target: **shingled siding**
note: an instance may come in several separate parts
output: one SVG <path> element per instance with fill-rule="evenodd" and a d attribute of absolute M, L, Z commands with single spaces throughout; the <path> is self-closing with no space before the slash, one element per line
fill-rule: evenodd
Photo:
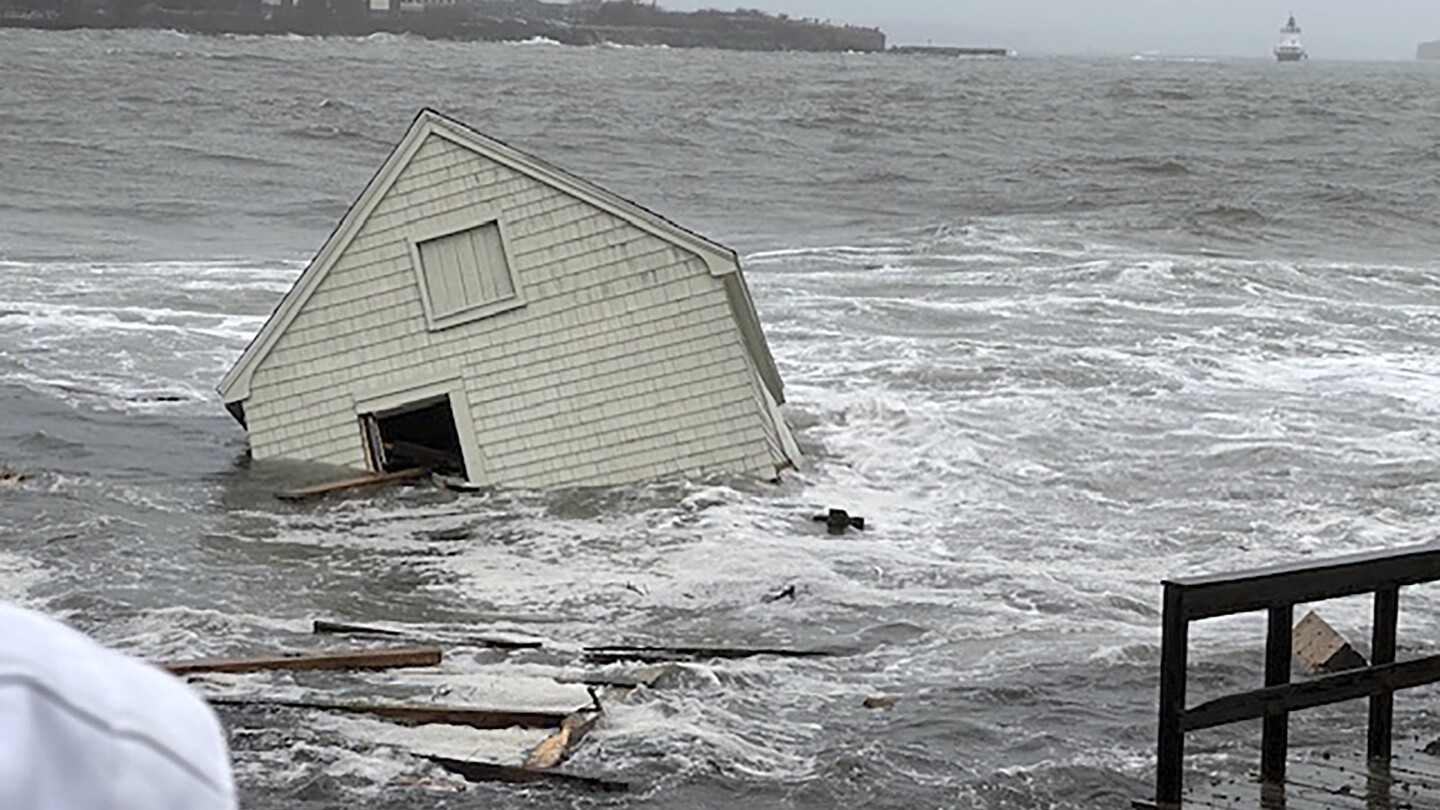
<path fill-rule="evenodd" d="M 433 134 L 428 137 L 254 374 L 246 408 L 253 455 L 314 460 L 364 468 L 364 455 L 354 402 L 447 377 L 462 377 L 486 481 L 538 487 L 625 482 L 665 474 L 731 471 L 773 477 L 777 460 L 768 413 L 754 406 L 754 372 L 727 301 L 722 280 L 711 275 L 701 258 L 596 207 Z M 477 213 L 500 218 L 507 238 L 512 269 L 526 306 L 442 330 L 429 332 L 406 239 L 449 219 L 458 222 Z"/>

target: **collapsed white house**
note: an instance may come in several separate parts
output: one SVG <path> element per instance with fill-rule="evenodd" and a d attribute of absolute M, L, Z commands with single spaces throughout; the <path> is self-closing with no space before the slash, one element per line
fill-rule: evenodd
<path fill-rule="evenodd" d="M 420 465 L 457 472 L 476 484 L 535 487 L 619 484 L 663 476 L 733 473 L 773 479 L 800 456 L 779 411 L 784 392 L 735 253 L 622 198 L 428 109 L 423 111 L 217 389 L 227 408 L 248 432 L 253 458 L 308 460 L 379 472 Z"/>

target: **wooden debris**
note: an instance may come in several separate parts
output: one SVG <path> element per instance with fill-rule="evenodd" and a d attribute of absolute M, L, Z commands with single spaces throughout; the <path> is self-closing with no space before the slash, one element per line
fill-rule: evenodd
<path fill-rule="evenodd" d="M 471 782 L 493 782 L 518 783 L 551 782 L 575 786 L 602 792 L 622 792 L 629 789 L 628 783 L 592 777 L 581 776 L 548 770 L 537 770 L 523 767 L 465 760 L 460 760 L 437 756 L 425 757 L 448 771 L 461 776 Z"/>
<path fill-rule="evenodd" d="M 898 702 L 897 698 L 882 696 L 872 696 L 864 699 L 862 704 L 864 708 L 871 709 L 889 709 L 894 707 Z"/>
<path fill-rule="evenodd" d="M 21 472 L 6 467 L 0 466 L 0 485 L 13 486 L 17 486 L 25 481 L 27 476 Z"/>
<path fill-rule="evenodd" d="M 568 717 L 562 723 L 560 729 L 540 743 L 527 757 L 523 764 L 526 768 L 551 768 L 561 763 L 569 754 L 571 747 L 579 742 L 576 736 L 578 729 L 581 736 L 599 720 L 599 713 L 571 715 L 580 719 L 574 722 Z"/>
<path fill-rule="evenodd" d="M 162 668 L 176 675 L 199 672 L 245 673 L 274 670 L 329 670 L 352 669 L 383 669 L 432 666 L 439 664 L 442 658 L 442 649 L 434 646 L 413 646 L 376 650 L 331 651 L 290 655 L 244 658 L 213 658 L 157 664 Z"/>
<path fill-rule="evenodd" d="M 828 650 L 803 650 L 772 648 L 729 648 L 614 645 L 587 647 L 583 654 L 585 659 L 593 663 L 615 663 L 625 661 L 644 661 L 656 663 L 716 659 L 741 659 L 765 655 L 794 658 L 827 657 L 835 654 Z"/>
<path fill-rule="evenodd" d="M 314 620 L 312 624 L 312 632 L 316 634 L 354 634 L 392 636 L 400 636 L 404 633 L 398 630 L 369 626 L 319 620 Z"/>
<path fill-rule="evenodd" d="M 553 768 L 568 758 L 572 750 L 598 723 L 605 711 L 605 704 L 622 701 L 634 691 L 634 687 L 614 687 L 607 689 L 603 698 L 597 695 L 594 687 L 589 688 L 594 705 L 576 711 L 564 718 L 558 731 L 553 734 L 533 749 L 524 762 L 525 767 L 542 769 Z"/>
<path fill-rule="evenodd" d="M 400 630 L 319 620 L 314 620 L 312 626 L 314 634 L 346 634 L 412 638 L 419 640 L 434 641 L 438 640 L 431 637 L 417 637 Z M 537 649 L 543 647 L 543 642 L 536 640 L 523 640 L 484 636 L 463 636 L 446 640 L 450 643 L 504 649 Z"/>
<path fill-rule="evenodd" d="M 278 499 L 290 501 L 298 501 L 350 489 L 396 483 L 417 479 L 427 475 L 428 471 L 422 468 L 413 468 L 400 471 L 369 475 L 325 483 L 285 491 L 275 494 Z"/>
<path fill-rule="evenodd" d="M 555 712 L 525 711 L 498 709 L 480 709 L 463 707 L 392 704 L 348 703 L 323 701 L 213 697 L 207 699 L 214 705 L 249 707 L 278 707 L 372 715 L 405 725 L 442 724 L 464 726 L 478 729 L 535 728 L 560 728 L 569 715 Z"/>
<path fill-rule="evenodd" d="M 667 665 L 643 667 L 633 673 L 627 681 L 619 682 L 615 679 L 610 679 L 604 685 L 609 686 L 603 694 L 597 696 L 593 682 L 589 692 L 596 705 L 578 710 L 569 715 L 562 721 L 560 729 L 534 748 L 524 762 L 525 767 L 541 769 L 553 768 L 564 761 L 587 734 L 596 726 L 603 715 L 606 706 L 626 700 L 639 686 L 651 687 L 674 668 Z"/>
<path fill-rule="evenodd" d="M 1367 666 L 1366 658 L 1359 653 L 1336 631 L 1315 612 L 1310 610 L 1293 630 L 1293 645 L 1294 655 L 1311 674 L 1338 672 Z"/>

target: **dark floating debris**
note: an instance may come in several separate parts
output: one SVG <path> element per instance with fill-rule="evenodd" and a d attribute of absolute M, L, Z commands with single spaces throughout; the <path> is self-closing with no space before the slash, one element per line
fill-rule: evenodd
<path fill-rule="evenodd" d="M 418 641 L 436 642 L 440 639 L 409 634 L 401 630 L 320 620 L 314 620 L 312 627 L 314 634 L 335 634 L 403 637 Z M 529 639 L 514 639 L 490 636 L 477 636 L 468 635 L 450 639 L 446 639 L 447 643 L 469 645 L 501 649 L 537 649 L 543 646 L 542 641 Z"/>
<path fill-rule="evenodd" d="M 585 660 L 594 663 L 616 663 L 626 661 L 642 661 L 659 663 L 679 661 L 691 661 L 713 659 L 741 659 L 765 655 L 794 658 L 827 657 L 835 654 L 832 650 L 816 649 L 805 650 L 774 648 L 734 648 L 673 646 L 614 645 L 586 647 L 583 654 Z"/>
<path fill-rule="evenodd" d="M 242 658 L 209 658 L 156 664 L 162 668 L 176 675 L 204 672 L 243 673 L 276 670 L 315 670 L 384 669 L 433 666 L 439 664 L 442 658 L 442 648 L 433 646 L 413 646 L 375 650 L 353 650 Z"/>
<path fill-rule="evenodd" d="M 625 782 L 537 769 L 436 756 L 427 756 L 429 760 L 447 771 L 458 775 L 471 782 L 533 783 L 538 782 L 549 782 L 578 787 L 600 792 L 623 792 L 629 790 L 629 784 Z"/>
<path fill-rule="evenodd" d="M 790 584 L 779 592 L 762 597 L 762 601 L 766 603 L 772 603 L 784 599 L 789 599 L 793 601 L 796 597 L 796 585 Z"/>
<path fill-rule="evenodd" d="M 297 501 L 317 497 L 336 492 L 357 488 L 398 483 L 417 479 L 428 475 L 428 471 L 422 468 L 415 468 L 379 474 L 361 476 L 284 491 L 276 494 L 277 498 L 288 501 Z"/>
<path fill-rule="evenodd" d="M 892 708 L 898 703 L 898 699 L 893 697 L 879 696 L 872 696 L 864 699 L 862 704 L 864 708 L 873 710 L 880 709 L 888 709 Z"/>
<path fill-rule="evenodd" d="M 327 621 L 323 620 L 314 620 L 312 626 L 313 633 L 318 634 L 324 633 L 399 636 L 403 635 L 402 631 L 384 628 Z"/>
<path fill-rule="evenodd" d="M 243 707 L 276 707 L 370 715 L 380 717 L 404 725 L 449 724 L 485 730 L 505 729 L 514 727 L 536 729 L 559 728 L 568 716 L 562 713 L 436 705 L 420 706 L 398 704 L 360 703 L 251 698 L 208 697 L 208 701 L 213 705 Z"/>
<path fill-rule="evenodd" d="M 429 541 L 458 541 L 470 539 L 473 533 L 470 528 L 464 526 L 447 529 L 443 529 L 420 533 L 420 536 Z"/>
<path fill-rule="evenodd" d="M 826 523 L 828 533 L 832 535 L 841 535 L 849 528 L 854 528 L 858 530 L 865 530 L 865 518 L 856 516 L 851 516 L 843 509 L 830 508 L 827 514 L 814 516 L 813 521 Z"/>

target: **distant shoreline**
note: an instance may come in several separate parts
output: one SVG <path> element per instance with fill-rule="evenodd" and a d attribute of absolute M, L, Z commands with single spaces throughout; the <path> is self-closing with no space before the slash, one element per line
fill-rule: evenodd
<path fill-rule="evenodd" d="M 83 10 L 62 13 L 31 0 L 0 0 L 0 27 L 49 30 L 116 29 L 170 30 L 201 35 L 348 36 L 362 37 L 377 34 L 410 35 L 433 40 L 501 42 L 548 40 L 564 45 L 585 46 L 609 44 L 760 51 L 885 51 L 887 38 L 882 30 L 750 11 L 715 11 L 677 12 L 631 2 L 608 2 L 580 5 L 499 0 L 469 6 L 439 5 L 416 11 L 401 11 L 397 0 L 390 11 L 370 12 L 368 0 L 353 1 L 328 14 L 261 2 L 249 3 L 247 11 L 221 10 L 219 0 L 213 10 L 174 9 L 161 0 L 141 5 L 135 0 L 96 0 Z"/>

